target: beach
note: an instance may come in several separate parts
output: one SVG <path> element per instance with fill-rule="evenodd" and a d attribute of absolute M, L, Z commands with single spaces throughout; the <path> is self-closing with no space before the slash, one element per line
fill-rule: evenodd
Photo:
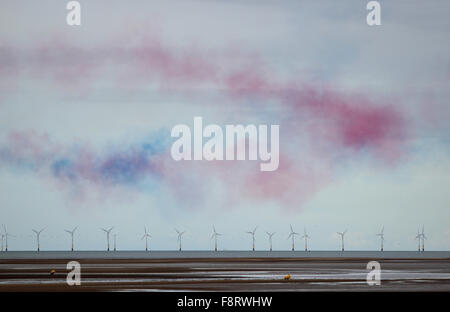
<path fill-rule="evenodd" d="M 450 291 L 450 252 L 337 252 L 331 251 L 299 252 L 278 251 L 270 252 L 222 251 L 218 252 L 206 251 L 166 251 L 138 252 L 134 251 L 100 252 L 95 251 L 67 252 L 1 252 L 0 257 L 0 291 L 201 291 L 371 291 Z M 79 262 L 81 267 L 81 286 L 69 286 L 66 281 L 68 272 L 67 263 L 73 260 Z M 381 285 L 369 286 L 366 281 L 369 271 L 366 267 L 369 261 L 377 261 L 381 267 Z"/>

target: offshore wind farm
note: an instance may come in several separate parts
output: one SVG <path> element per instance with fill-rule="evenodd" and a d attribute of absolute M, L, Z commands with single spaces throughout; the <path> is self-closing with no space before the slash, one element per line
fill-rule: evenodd
<path fill-rule="evenodd" d="M 247 250 L 254 251 L 273 251 L 273 237 L 276 233 L 265 230 L 266 237 L 270 245 L 261 247 L 257 249 L 255 244 L 259 225 L 252 230 L 246 231 L 241 234 L 235 235 L 233 241 L 240 235 L 239 240 L 242 240 L 247 233 L 251 238 L 251 247 Z M 295 236 L 301 237 L 304 241 L 304 251 L 312 251 L 307 242 L 312 239 L 308 234 L 305 226 L 303 235 L 294 231 L 292 224 L 289 224 L 289 230 L 287 240 L 291 240 L 291 244 L 290 248 L 292 252 L 296 251 L 295 246 Z M 114 225 L 108 228 L 99 228 L 105 234 L 106 242 L 106 246 L 104 250 L 111 251 L 110 242 L 113 236 L 113 246 L 112 251 L 117 251 L 117 232 Z M 236 246 L 230 245 L 220 248 L 218 244 L 218 238 L 223 237 L 224 233 L 217 232 L 213 223 L 210 239 L 214 244 L 213 251 L 239 250 Z M 24 241 L 24 235 L 15 236 L 8 232 L 5 224 L 2 224 L 2 229 L 0 230 L 1 238 L 1 252 L 8 252 L 8 237 L 12 237 Z M 140 236 L 140 240 L 145 240 L 145 251 L 150 251 L 154 248 L 149 248 L 149 240 L 167 239 L 170 236 L 166 234 L 156 234 L 153 236 L 149 234 L 148 228 L 144 225 L 144 235 Z M 417 252 L 425 252 L 425 241 L 427 237 L 425 234 L 425 226 L 421 225 L 421 233 L 419 226 L 416 237 L 412 236 L 418 243 Z M 77 238 L 76 233 L 80 226 L 75 226 L 72 230 L 64 229 L 64 232 L 70 235 L 70 251 L 76 251 L 75 244 Z M 31 229 L 35 235 L 36 249 L 38 253 L 41 251 L 41 234 L 49 227 L 44 227 L 39 230 Z M 177 241 L 176 250 L 181 252 L 183 249 L 182 239 L 187 230 L 181 231 L 175 228 Z M 381 247 L 379 251 L 384 252 L 385 235 L 384 231 L 386 227 L 382 226 L 380 233 L 373 234 L 380 238 Z M 345 231 L 336 233 L 340 239 L 340 251 L 345 252 L 344 238 L 348 231 L 347 228 Z M 119 249 L 124 250 L 133 250 L 133 248 L 125 244 Z M 327 250 L 320 246 L 316 245 L 315 250 Z M 354 247 L 353 250 L 371 250 L 369 249 L 363 249 Z M 55 247 L 51 247 L 46 250 L 56 251 Z M 201 250 L 191 246 L 190 250 Z M 81 248 L 81 250 L 95 250 L 95 248 L 85 249 Z M 277 249 L 282 251 L 283 247 L 280 245 Z M 404 247 L 396 251 L 406 251 Z M 61 236 L 53 236 L 53 238 L 58 238 Z M 13 247 L 13 250 L 21 250 Z M 397 250 L 391 247 L 391 251 Z M 397 242 L 396 247 L 400 246 Z M 374 246 L 373 250 L 378 249 Z M 197 243 L 191 240 L 191 243 Z M 88 236 L 92 239 L 92 235 Z M 163 250 L 171 250 L 166 248 Z"/>
<path fill-rule="evenodd" d="M 382 287 L 375 289 L 383 291 L 450 291 L 450 251 L 425 251 L 423 246 L 424 228 L 418 231 L 419 246 L 418 250 L 402 251 L 384 250 L 384 225 L 379 234 L 373 234 L 381 238 L 381 250 L 345 250 L 343 240 L 347 230 L 336 233 L 340 236 L 341 250 L 312 250 L 308 248 L 309 236 L 305 228 L 303 234 L 304 250 L 296 250 L 294 236 L 299 235 L 290 224 L 287 240 L 291 240 L 291 250 L 274 248 L 271 241 L 276 232 L 266 232 L 269 245 L 257 249 L 255 243 L 256 227 L 252 230 L 242 233 L 243 238 L 250 233 L 252 244 L 250 250 L 225 250 L 219 248 L 218 237 L 222 236 L 213 224 L 210 238 L 214 243 L 214 250 L 195 250 L 183 248 L 181 239 L 186 232 L 175 229 L 178 247 L 171 250 L 154 250 L 149 247 L 148 240 L 153 237 L 145 226 L 141 241 L 145 239 L 145 249 L 135 250 L 117 249 L 115 227 L 101 228 L 106 236 L 107 244 L 105 250 L 76 250 L 74 242 L 77 227 L 64 231 L 70 234 L 71 246 L 70 250 L 42 250 L 38 241 L 38 248 L 34 251 L 17 251 L 11 250 L 0 252 L 0 291 L 75 291 L 79 290 L 122 291 L 196 291 L 204 290 L 215 291 L 247 291 L 251 290 L 264 291 L 362 291 L 374 290 L 366 283 L 367 264 L 372 261 L 377 261 L 382 267 Z M 83 282 L 74 288 L 66 283 L 67 269 L 65 265 L 75 260 L 80 264 Z M 110 234 L 114 236 L 114 248 L 110 248 Z M 38 240 L 44 229 L 35 232 Z M 8 234 L 5 226 L 4 237 Z"/>

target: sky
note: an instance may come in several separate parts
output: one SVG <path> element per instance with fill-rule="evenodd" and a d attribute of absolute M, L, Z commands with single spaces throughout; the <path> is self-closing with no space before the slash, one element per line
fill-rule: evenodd
<path fill-rule="evenodd" d="M 350 250 L 371 250 L 379 248 L 378 234 L 384 225 L 385 250 L 415 250 L 417 230 L 424 225 L 428 250 L 450 250 L 450 122 L 450 43 L 448 39 L 450 2 L 444 1 L 381 1 L 381 26 L 367 26 L 365 1 L 179 0 L 175 1 L 81 1 L 81 26 L 67 26 L 65 1 L 0 1 L 0 221 L 13 236 L 8 241 L 10 250 L 30 250 L 37 247 L 32 229 L 46 228 L 41 236 L 41 250 L 61 250 L 70 248 L 70 236 L 63 230 L 78 226 L 74 247 L 85 250 L 104 250 L 107 240 L 100 228 L 114 226 L 118 249 L 144 249 L 144 226 L 150 231 L 150 249 L 172 250 L 178 248 L 175 228 L 184 231 L 183 248 L 193 250 L 213 249 L 212 224 L 220 234 L 219 249 L 243 250 L 252 248 L 249 231 L 256 227 L 256 249 L 268 249 L 267 231 L 274 232 L 274 250 L 290 249 L 289 224 L 300 234 L 306 229 L 311 238 L 308 244 L 312 250 L 339 250 L 341 241 L 336 232 L 346 230 L 346 248 Z M 259 161 L 175 161 L 170 157 L 171 129 L 178 124 L 193 126 L 193 118 L 201 115 L 204 124 L 280 125 L 280 166 L 275 172 L 260 172 Z M 302 239 L 297 237 L 297 250 L 303 247 Z"/>

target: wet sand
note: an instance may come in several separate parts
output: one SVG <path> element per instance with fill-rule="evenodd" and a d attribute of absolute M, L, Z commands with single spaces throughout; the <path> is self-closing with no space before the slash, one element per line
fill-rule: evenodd
<path fill-rule="evenodd" d="M 149 258 L 77 258 L 81 265 L 81 286 L 70 286 L 66 285 L 67 268 L 68 259 L 55 257 L 47 259 L 40 257 L 15 259 L 8 257 L 0 257 L 0 291 L 450 291 L 450 258 L 415 258 L 395 259 L 377 258 L 382 270 L 380 286 L 369 286 L 366 282 L 368 258 L 342 257 L 337 258 L 315 257 L 217 257 L 197 258 L 191 257 Z M 283 279 L 288 273 L 292 277 L 288 280 Z M 50 270 L 55 270 L 54 275 L 50 274 Z"/>

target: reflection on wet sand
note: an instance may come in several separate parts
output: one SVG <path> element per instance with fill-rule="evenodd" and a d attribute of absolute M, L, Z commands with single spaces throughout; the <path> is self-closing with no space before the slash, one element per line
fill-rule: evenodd
<path fill-rule="evenodd" d="M 450 291 L 450 258 L 440 258 L 392 259 L 378 258 L 382 271 L 381 276 L 382 282 L 380 286 L 370 286 L 366 284 L 368 258 L 344 257 L 336 258 L 320 257 L 316 258 L 272 257 L 206 257 L 202 258 L 184 257 L 179 256 L 167 258 L 115 258 L 75 257 L 81 264 L 81 286 L 67 286 L 66 281 L 67 272 L 66 265 L 68 261 L 65 257 L 42 258 L 24 257 L 17 259 L 0 257 L 0 291 L 175 291 L 182 290 L 205 291 L 385 291 Z M 55 270 L 55 274 L 50 274 L 50 270 Z M 290 278 L 284 279 L 288 273 Z"/>

